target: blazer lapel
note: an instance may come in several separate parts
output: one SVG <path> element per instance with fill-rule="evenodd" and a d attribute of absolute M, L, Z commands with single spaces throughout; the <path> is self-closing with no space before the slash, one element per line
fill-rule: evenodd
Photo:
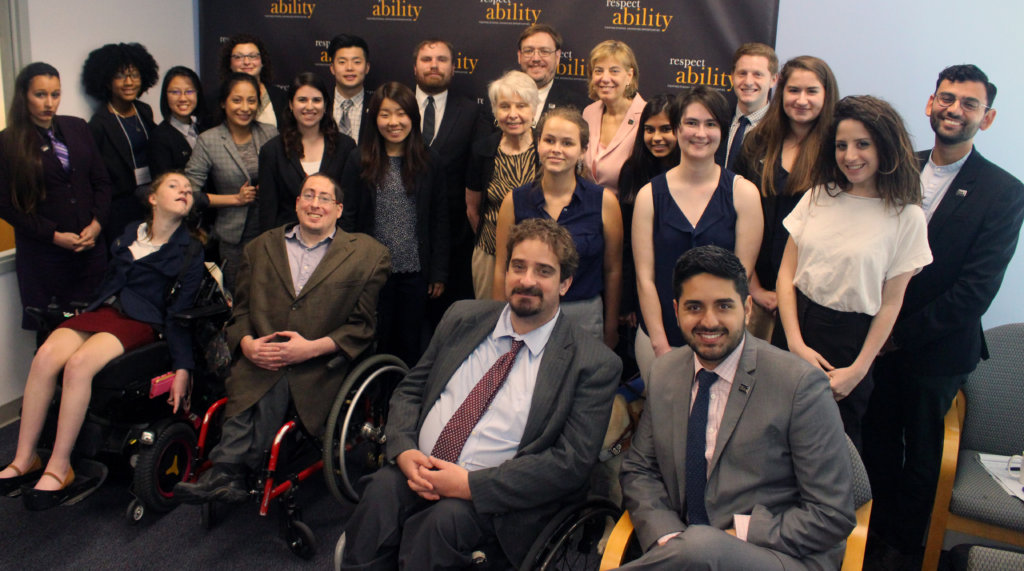
<path fill-rule="evenodd" d="M 116 116 L 108 110 L 107 119 L 105 122 L 105 128 L 112 143 L 124 163 L 134 170 L 134 162 L 130 144 L 117 116 Z M 137 117 L 141 122 L 141 116 L 136 112 Z"/>
<path fill-rule="evenodd" d="M 537 439 L 543 433 L 550 415 L 551 408 L 557 400 L 558 393 L 563 389 L 563 382 L 570 361 L 575 354 L 568 319 L 563 313 L 558 318 L 547 344 L 539 367 L 529 413 L 519 448 L 520 449 Z"/>
<path fill-rule="evenodd" d="M 757 352 L 752 343 L 747 342 L 744 346 L 744 350 L 739 363 L 716 439 L 715 450 L 711 460 L 709 474 L 715 470 L 723 450 L 727 445 L 748 402 L 748 394 L 754 390 L 755 379 L 751 374 L 756 368 L 756 358 Z"/>
<path fill-rule="evenodd" d="M 303 287 L 300 293 L 296 297 L 301 298 L 321 283 L 350 256 L 354 253 L 353 238 L 339 228 L 336 232 L 327 252 Z"/>
<path fill-rule="evenodd" d="M 638 121 L 646 102 L 637 94 L 634 98 L 623 120 L 616 132 L 612 140 L 600 153 L 601 158 L 614 150 L 620 145 L 626 143 L 628 138 L 630 143 L 632 143 L 629 126 Z"/>
<path fill-rule="evenodd" d="M 431 143 L 430 147 L 434 149 L 440 149 L 445 143 L 453 129 L 453 125 L 457 122 L 461 111 L 451 93 L 449 92 L 448 100 L 445 107 L 445 110 L 439 125 L 435 136 Z"/>
<path fill-rule="evenodd" d="M 678 494 L 680 498 L 685 499 L 686 449 L 688 430 L 688 425 L 691 402 L 692 387 L 694 379 L 694 354 L 690 350 L 680 367 L 680 382 L 672 384 L 673 389 L 667 393 L 670 397 L 674 417 L 671 425 L 673 455 L 678 466 L 677 478 Z"/>
<path fill-rule="evenodd" d="M 266 250 L 266 254 L 278 277 L 281 281 L 285 291 L 290 292 L 292 297 L 295 297 L 294 285 L 291 274 L 291 271 L 285 246 L 284 229 L 277 229 L 272 231 L 276 234 L 276 239 L 267 240 L 265 244 Z"/>
<path fill-rule="evenodd" d="M 929 223 L 929 227 L 941 228 L 945 227 L 947 219 L 953 215 L 960 206 L 972 198 L 977 190 L 975 186 L 978 171 L 978 167 L 981 157 L 973 147 L 971 153 L 950 185 L 934 213 Z"/>
<path fill-rule="evenodd" d="M 242 159 L 235 143 L 227 127 L 224 127 L 221 133 L 223 147 L 225 151 L 231 158 L 234 161 L 240 172 L 245 173 L 247 172 Z"/>

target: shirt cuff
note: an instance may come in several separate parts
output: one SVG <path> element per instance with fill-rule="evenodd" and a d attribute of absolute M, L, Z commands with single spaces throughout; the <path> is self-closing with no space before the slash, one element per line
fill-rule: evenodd
<path fill-rule="evenodd" d="M 741 540 L 746 541 L 747 539 L 748 529 L 751 516 L 750 515 L 734 514 L 734 528 L 736 532 L 736 537 Z"/>
<path fill-rule="evenodd" d="M 657 544 L 660 546 L 667 542 L 669 540 L 681 534 L 681 531 L 669 533 L 664 535 L 657 540 Z"/>

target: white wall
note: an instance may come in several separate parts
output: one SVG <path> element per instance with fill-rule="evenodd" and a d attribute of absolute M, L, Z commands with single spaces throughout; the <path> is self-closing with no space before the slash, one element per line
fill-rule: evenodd
<path fill-rule="evenodd" d="M 995 102 L 997 117 L 991 128 L 975 137 L 976 148 L 986 157 L 1024 181 L 1024 169 L 1019 140 L 1024 128 L 1024 79 L 1016 42 L 1020 22 L 1024 20 L 1024 3 L 1017 0 L 933 0 L 927 3 L 880 0 L 859 0 L 855 2 L 823 2 L 819 0 L 781 0 L 776 50 L 781 61 L 803 54 L 815 55 L 827 61 L 837 76 L 841 95 L 872 94 L 888 100 L 902 114 L 914 138 L 915 149 L 931 148 L 934 139 L 924 109 L 939 72 L 949 64 L 972 63 L 981 68 L 999 89 Z M 1024 288 L 1024 245 L 1020 244 L 996 300 L 984 318 L 985 328 L 1005 323 L 1024 321 L 1024 307 L 1015 296 Z"/>

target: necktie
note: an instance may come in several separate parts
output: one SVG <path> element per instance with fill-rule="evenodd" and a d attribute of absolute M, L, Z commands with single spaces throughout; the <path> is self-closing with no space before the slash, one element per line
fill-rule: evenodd
<path fill-rule="evenodd" d="M 66 172 L 70 167 L 69 153 L 67 146 L 56 138 L 52 128 L 46 132 L 57 157 Z"/>
<path fill-rule="evenodd" d="M 426 107 L 424 112 L 422 133 L 425 145 L 429 147 L 435 135 L 435 104 L 432 96 L 428 96 L 426 100 L 427 102 Z"/>
<path fill-rule="evenodd" d="M 451 462 L 456 462 L 472 430 L 489 407 L 497 392 L 504 383 L 519 351 L 524 345 L 523 340 L 513 340 L 511 349 L 497 360 L 474 387 L 441 431 L 431 452 L 432 456 Z"/>
<path fill-rule="evenodd" d="M 743 140 L 746 128 L 750 123 L 749 119 L 745 116 L 741 116 L 739 120 L 739 125 L 734 135 L 732 143 L 730 146 L 726 162 L 726 169 L 732 171 L 737 160 L 741 152 Z"/>
<path fill-rule="evenodd" d="M 716 373 L 702 369 L 697 374 L 698 390 L 689 417 L 687 431 L 685 495 L 688 525 L 709 524 L 705 503 L 705 492 L 707 480 L 706 436 L 710 391 L 710 386 L 719 379 Z"/>
<path fill-rule="evenodd" d="M 349 110 L 353 107 L 353 103 L 351 99 L 346 99 L 341 102 L 338 123 L 338 128 L 341 133 L 351 137 L 351 124 L 349 116 Z"/>

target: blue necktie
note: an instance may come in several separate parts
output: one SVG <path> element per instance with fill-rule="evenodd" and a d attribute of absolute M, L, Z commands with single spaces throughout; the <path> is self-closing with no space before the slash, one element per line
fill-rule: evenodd
<path fill-rule="evenodd" d="M 739 120 L 739 125 L 733 137 L 732 143 L 729 149 L 725 168 L 730 171 L 734 171 L 735 164 L 741 152 L 743 140 L 746 128 L 750 124 L 750 120 L 745 116 L 741 116 Z"/>
<path fill-rule="evenodd" d="M 46 132 L 47 136 L 51 143 L 58 159 L 62 165 L 65 171 L 69 170 L 70 164 L 69 152 L 67 146 L 56 137 L 54 131 L 51 129 Z"/>
<path fill-rule="evenodd" d="M 702 369 L 697 374 L 698 390 L 690 412 L 687 430 L 686 474 L 685 489 L 687 520 L 688 525 L 710 524 L 705 504 L 705 492 L 707 480 L 706 436 L 710 391 L 710 386 L 719 379 L 716 373 Z"/>

